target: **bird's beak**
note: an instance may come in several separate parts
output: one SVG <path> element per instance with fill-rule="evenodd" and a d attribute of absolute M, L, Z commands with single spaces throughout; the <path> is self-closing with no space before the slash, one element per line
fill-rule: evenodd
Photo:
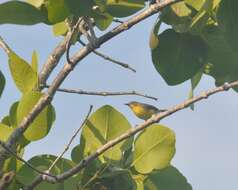
<path fill-rule="evenodd" d="M 130 104 L 129 103 L 125 103 L 124 105 L 129 106 Z"/>

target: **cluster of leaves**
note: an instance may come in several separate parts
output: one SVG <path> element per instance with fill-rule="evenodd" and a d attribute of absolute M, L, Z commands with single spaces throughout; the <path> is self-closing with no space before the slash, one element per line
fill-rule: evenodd
<path fill-rule="evenodd" d="M 237 10 L 238 2 L 235 0 L 185 0 L 175 4 L 163 10 L 160 18 L 155 25 L 152 33 L 150 43 L 152 54 L 152 59 L 155 67 L 167 83 L 169 85 L 177 85 L 189 79 L 192 81 L 192 89 L 194 89 L 200 80 L 203 73 L 211 76 L 215 79 L 216 85 L 220 85 L 226 82 L 234 81 L 238 79 L 237 70 L 238 72 L 238 36 L 237 38 L 238 31 Z M 163 22 L 171 26 L 172 28 L 166 30 L 162 33 L 158 35 L 159 25 Z"/>
<path fill-rule="evenodd" d="M 79 173 L 61 183 L 55 185 L 43 182 L 35 189 L 39 190 L 46 189 L 52 190 L 65 189 L 96 189 L 113 190 L 126 189 L 131 190 L 135 189 L 140 190 L 150 190 L 154 189 L 169 190 L 183 189 L 184 190 L 191 190 L 191 187 L 183 176 L 177 169 L 169 164 L 174 155 L 175 151 L 175 135 L 172 130 L 162 125 L 154 125 L 139 134 L 135 139 L 131 138 L 122 142 L 111 148 L 95 160 Z M 107 104 L 94 112 L 88 119 L 83 128 L 80 139 L 80 143 L 71 151 L 71 160 L 65 159 L 61 159 L 54 168 L 52 174 L 59 174 L 73 167 L 90 154 L 94 152 L 106 143 L 124 133 L 132 127 L 126 118 L 119 112 Z M 16 177 L 18 183 L 25 184 L 29 184 L 39 174 L 27 166 L 23 165 L 17 172 Z M 29 163 L 42 170 L 47 170 L 56 158 L 54 155 L 41 155 L 30 159 Z"/>

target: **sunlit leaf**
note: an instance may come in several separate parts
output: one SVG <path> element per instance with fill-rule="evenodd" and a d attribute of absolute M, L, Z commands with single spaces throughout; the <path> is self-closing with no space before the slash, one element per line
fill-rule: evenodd
<path fill-rule="evenodd" d="M 175 136 L 174 132 L 170 129 L 164 126 L 155 124 L 156 125 L 151 126 L 141 133 L 139 135 L 136 139 L 135 142 L 134 153 L 133 158 L 133 162 L 130 166 L 134 166 L 136 170 L 140 173 L 149 173 L 154 169 L 162 169 L 168 166 L 175 153 Z"/>
<path fill-rule="evenodd" d="M 6 141 L 13 131 L 13 128 L 2 123 L 0 123 L 0 140 L 2 141 Z"/>

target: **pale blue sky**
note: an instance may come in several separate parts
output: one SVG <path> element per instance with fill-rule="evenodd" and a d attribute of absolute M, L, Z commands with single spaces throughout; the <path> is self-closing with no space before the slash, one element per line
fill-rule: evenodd
<path fill-rule="evenodd" d="M 125 115 L 133 125 L 141 123 L 124 104 L 129 101 L 135 100 L 153 104 L 159 107 L 170 107 L 186 99 L 190 88 L 190 83 L 186 82 L 178 86 L 167 86 L 165 82 L 155 70 L 151 61 L 148 40 L 151 26 L 157 17 L 153 17 L 136 26 L 107 43 L 100 48 L 101 51 L 115 58 L 128 63 L 138 71 L 134 73 L 95 56 L 91 55 L 81 62 L 62 85 L 62 87 L 69 88 L 78 88 L 86 90 L 99 91 L 105 90 L 112 91 L 120 91 L 133 90 L 159 97 L 158 101 L 149 100 L 144 98 L 132 96 L 122 97 L 108 97 L 86 96 L 58 93 L 55 97 L 53 104 L 57 111 L 57 120 L 54 125 L 48 136 L 42 140 L 33 143 L 27 147 L 25 157 L 27 159 L 35 155 L 48 153 L 55 154 L 59 154 L 73 133 L 80 124 L 88 110 L 90 104 L 94 105 L 94 110 L 106 104 L 112 105 Z M 210 97 L 208 100 L 197 103 L 193 112 L 189 109 L 181 111 L 168 118 L 164 119 L 161 123 L 173 129 L 176 134 L 176 146 L 177 152 L 172 162 L 187 178 L 192 185 L 194 190 L 211 190 L 238 189 L 237 179 L 238 175 L 238 166 L 236 162 L 238 159 L 238 153 L 237 149 L 238 141 L 237 135 L 238 131 L 237 125 L 238 121 L 237 109 L 238 105 L 237 97 L 237 93 L 231 91 Z M 40 24 L 33 26 L 26 26 L 4 25 L 0 25 L 0 34 L 15 52 L 30 62 L 32 50 L 36 50 L 39 54 L 40 65 L 42 65 L 53 48 L 62 39 L 53 37 L 50 26 Z M 19 99 L 20 95 L 17 91 L 10 76 L 8 67 L 6 54 L 0 49 L 0 68 L 6 76 L 7 82 L 6 88 L 0 101 L 1 108 L 0 115 L 2 117 L 8 113 L 9 106 L 15 101 Z M 196 94 L 204 90 L 214 86 L 214 80 L 210 77 L 204 77 L 196 90 Z M 54 74 L 62 68 L 64 62 L 62 61 L 55 71 Z"/>

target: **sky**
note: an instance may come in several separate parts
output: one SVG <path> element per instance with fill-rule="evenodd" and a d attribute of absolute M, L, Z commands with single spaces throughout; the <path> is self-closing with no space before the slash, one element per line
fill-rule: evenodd
<path fill-rule="evenodd" d="M 148 40 L 152 24 L 156 19 L 156 15 L 137 25 L 101 46 L 99 50 L 104 53 L 114 58 L 127 63 L 131 66 L 136 69 L 136 73 L 104 60 L 92 54 L 78 64 L 78 65 L 64 82 L 61 87 L 94 91 L 129 91 L 134 90 L 157 97 L 158 101 L 151 100 L 141 97 L 131 96 L 103 97 L 68 94 L 58 92 L 53 101 L 56 111 L 57 119 L 49 134 L 42 140 L 34 142 L 27 146 L 25 153 L 25 159 L 29 159 L 35 155 L 44 154 L 60 154 L 74 132 L 80 125 L 88 111 L 90 105 L 94 106 L 94 110 L 106 104 L 110 104 L 126 116 L 132 125 L 142 123 L 142 120 L 136 118 L 130 110 L 123 104 L 133 100 L 142 102 L 152 104 L 160 108 L 169 108 L 187 99 L 190 88 L 190 81 L 177 86 L 168 86 L 162 78 L 157 72 L 152 64 Z M 227 92 L 222 93 L 212 96 L 208 99 L 197 103 L 194 111 L 189 109 L 183 110 L 161 121 L 162 124 L 174 130 L 176 134 L 176 154 L 171 163 L 180 170 L 192 186 L 194 190 L 211 190 L 238 189 L 237 176 L 238 178 L 238 164 L 236 164 L 238 157 L 238 153 L 237 149 L 238 143 L 238 129 L 237 125 L 238 121 L 237 108 L 238 108 L 237 93 L 231 90 Z M 39 57 L 40 68 L 58 42 L 63 39 L 60 37 L 54 37 L 50 27 L 42 24 L 32 26 L 0 25 L 0 34 L 14 51 L 26 60 L 30 62 L 32 51 L 37 50 Z M 7 83 L 4 92 L 0 101 L 0 117 L 7 115 L 11 104 L 20 98 L 9 72 L 7 56 L 4 51 L 0 49 L 0 67 L 6 78 Z M 208 76 L 203 76 L 202 80 L 195 91 L 195 95 L 214 86 L 214 80 Z M 53 73 L 49 80 L 49 84 L 56 75 L 62 68 L 65 61 L 65 56 Z M 79 47 L 72 48 L 71 54 L 77 51 Z M 71 148 L 79 142 L 77 138 Z M 70 150 L 65 156 L 70 157 Z"/>

